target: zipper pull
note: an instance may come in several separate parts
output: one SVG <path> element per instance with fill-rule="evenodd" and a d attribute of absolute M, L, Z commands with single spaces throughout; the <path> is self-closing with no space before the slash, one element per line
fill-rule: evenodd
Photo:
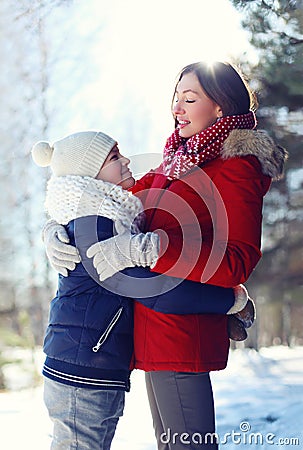
<path fill-rule="evenodd" d="M 93 352 L 96 352 L 94 353 L 98 352 L 98 351 L 100 348 L 102 344 L 103 343 L 98 342 L 97 345 L 96 345 L 92 348 Z"/>
<path fill-rule="evenodd" d="M 115 325 L 119 318 L 122 312 L 123 308 L 121 306 L 112 319 L 105 331 L 99 339 L 97 343 L 93 348 L 92 346 L 92 351 L 96 353 L 97 352 L 98 352 L 100 348 L 106 340 L 108 337 L 112 329 Z"/>

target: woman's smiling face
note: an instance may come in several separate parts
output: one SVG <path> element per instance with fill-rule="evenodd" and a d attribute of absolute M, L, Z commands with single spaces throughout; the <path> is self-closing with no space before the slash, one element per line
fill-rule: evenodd
<path fill-rule="evenodd" d="M 195 73 L 191 72 L 183 75 L 183 76 L 177 85 L 172 110 L 174 116 L 177 122 L 181 137 L 188 138 L 198 133 L 215 123 L 216 119 L 222 116 L 222 111 L 219 105 L 218 105 L 205 94 Z"/>

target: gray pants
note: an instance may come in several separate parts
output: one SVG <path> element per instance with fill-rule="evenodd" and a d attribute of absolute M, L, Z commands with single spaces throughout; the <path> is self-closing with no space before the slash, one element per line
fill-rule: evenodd
<path fill-rule="evenodd" d="M 155 371 L 153 372 L 147 372 L 145 376 L 148 397 L 153 420 L 153 424 L 158 445 L 158 450 L 210 449 L 214 450 L 219 448 L 216 442 L 215 427 L 215 420 L 213 396 L 210 378 L 208 373 L 196 373 L 161 371 Z"/>

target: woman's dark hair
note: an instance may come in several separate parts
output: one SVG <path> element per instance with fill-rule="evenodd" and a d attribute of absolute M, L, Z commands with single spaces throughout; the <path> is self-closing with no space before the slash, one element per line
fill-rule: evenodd
<path fill-rule="evenodd" d="M 257 102 L 255 97 L 242 76 L 230 63 L 220 62 L 216 62 L 209 64 L 203 62 L 199 62 L 188 65 L 181 70 L 176 85 L 174 95 L 177 89 L 177 85 L 184 75 L 190 73 L 194 73 L 197 77 L 202 88 L 208 97 L 221 107 L 224 116 L 244 114 L 249 112 L 249 110 L 257 110 Z"/>

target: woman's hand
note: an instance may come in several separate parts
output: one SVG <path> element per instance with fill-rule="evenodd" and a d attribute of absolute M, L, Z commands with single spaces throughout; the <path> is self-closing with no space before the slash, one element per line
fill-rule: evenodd
<path fill-rule="evenodd" d="M 45 225 L 42 231 L 43 240 L 45 245 L 47 257 L 48 257 L 50 264 L 57 272 L 64 276 L 68 276 L 68 270 L 74 270 L 76 266 L 81 260 L 79 253 L 76 247 L 68 245 L 70 241 L 67 233 L 64 227 L 56 222 L 55 220 L 49 220 Z"/>
<path fill-rule="evenodd" d="M 155 265 L 157 261 L 159 252 L 159 238 L 157 234 L 151 232 L 132 235 L 128 230 L 127 232 L 120 234 L 108 239 L 92 245 L 87 251 L 87 257 L 93 258 L 93 264 L 99 276 L 100 281 L 103 281 L 112 276 L 116 273 L 128 267 L 141 266 L 145 267 Z"/>

